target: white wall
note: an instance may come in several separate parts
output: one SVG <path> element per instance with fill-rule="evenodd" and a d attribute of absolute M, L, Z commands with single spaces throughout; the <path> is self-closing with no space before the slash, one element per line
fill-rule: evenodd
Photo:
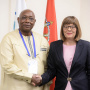
<path fill-rule="evenodd" d="M 82 30 L 82 38 L 86 40 L 90 41 L 90 0 L 81 0 L 80 7 L 81 5 L 80 10 L 80 22 Z"/>
<path fill-rule="evenodd" d="M 60 38 L 59 32 L 60 34 L 60 28 L 62 20 L 67 16 L 72 15 L 76 16 L 79 20 L 81 25 L 82 31 L 82 38 L 86 40 L 90 41 L 90 24 L 89 26 L 90 22 L 90 0 L 55 0 L 56 15 L 57 19 L 57 23 L 58 35 L 58 39 L 60 39 L 59 36 Z M 0 43 L 3 37 L 6 33 L 11 31 L 13 30 L 14 14 L 16 6 L 16 0 L 0 0 Z M 34 11 L 36 18 L 36 23 L 33 29 L 35 31 L 41 34 L 43 34 L 44 24 L 45 16 L 46 8 L 47 0 L 26 0 L 27 7 L 32 10 Z"/>
<path fill-rule="evenodd" d="M 9 14 L 10 14 L 9 9 L 9 4 L 10 6 L 9 0 L 0 0 L 0 42 L 2 38 L 8 31 L 9 33 L 9 17 L 10 19 Z"/>
<path fill-rule="evenodd" d="M 76 16 L 79 20 L 81 25 L 83 36 L 82 34 L 82 38 L 90 41 L 90 34 L 89 36 L 90 30 L 89 31 L 90 25 L 89 26 L 90 21 L 90 0 L 55 0 L 56 15 L 57 19 L 57 23 L 58 35 L 58 39 L 60 39 L 59 36 L 60 38 L 59 32 L 60 34 L 60 28 L 62 20 L 67 16 L 72 15 Z M 14 14 L 16 6 L 16 0 L 0 0 L 0 8 L 1 6 L 0 10 L 1 14 L 0 15 L 0 26 L 1 30 L 0 31 L 1 31 L 0 36 L 0 41 L 1 41 L 4 35 L 8 32 L 13 30 Z M 27 7 L 32 10 L 33 10 L 36 16 L 36 23 L 33 29 L 35 31 L 41 34 L 43 34 L 44 24 L 45 16 L 46 8 L 47 0 L 26 0 Z"/>

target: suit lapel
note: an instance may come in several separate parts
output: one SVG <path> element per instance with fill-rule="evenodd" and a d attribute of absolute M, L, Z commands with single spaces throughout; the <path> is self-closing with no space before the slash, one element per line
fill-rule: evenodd
<path fill-rule="evenodd" d="M 83 44 L 81 42 L 81 40 L 77 42 L 76 47 L 75 53 L 74 56 L 72 63 L 71 69 L 73 67 L 75 63 L 78 59 L 81 53 L 83 48 Z"/>
<path fill-rule="evenodd" d="M 63 42 L 64 41 L 60 40 L 57 45 L 57 51 L 56 51 L 58 56 L 60 60 L 63 64 L 65 67 L 66 67 L 63 56 Z"/>

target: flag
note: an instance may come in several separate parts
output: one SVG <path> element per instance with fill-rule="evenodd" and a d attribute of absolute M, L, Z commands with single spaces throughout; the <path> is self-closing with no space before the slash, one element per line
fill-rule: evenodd
<path fill-rule="evenodd" d="M 45 38 L 48 40 L 49 44 L 53 41 L 56 41 L 58 39 L 57 36 L 57 25 L 56 18 L 55 5 L 54 0 L 47 0 L 47 6 L 46 11 L 46 15 L 44 27 L 44 32 L 43 33 Z"/>
<path fill-rule="evenodd" d="M 25 0 L 16 0 L 16 4 L 15 17 L 13 29 L 15 29 L 13 30 L 18 29 L 19 25 L 18 27 L 18 23 L 17 18 L 18 18 L 20 13 L 24 10 L 27 9 L 26 3 Z"/>
<path fill-rule="evenodd" d="M 49 44 L 52 42 L 57 40 L 58 39 L 57 32 L 57 26 L 56 15 L 55 8 L 55 4 L 54 0 L 47 0 L 47 3 L 46 14 L 44 28 L 44 32 L 43 33 L 44 37 L 48 40 Z M 52 85 L 50 86 L 50 90 L 54 90 L 55 84 L 55 79 L 54 77 Z"/>

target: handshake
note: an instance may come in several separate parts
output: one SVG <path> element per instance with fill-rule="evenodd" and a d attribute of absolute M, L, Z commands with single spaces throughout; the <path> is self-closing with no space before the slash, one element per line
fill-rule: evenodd
<path fill-rule="evenodd" d="M 41 75 L 35 74 L 32 76 L 31 83 L 33 86 L 38 86 L 42 83 L 42 79 Z"/>

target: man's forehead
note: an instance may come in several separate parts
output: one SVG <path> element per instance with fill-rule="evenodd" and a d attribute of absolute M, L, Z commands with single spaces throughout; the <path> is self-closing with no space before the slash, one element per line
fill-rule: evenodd
<path fill-rule="evenodd" d="M 25 16 L 34 16 L 34 13 L 33 12 L 29 10 L 24 10 L 26 11 L 21 12 L 20 17 Z"/>

